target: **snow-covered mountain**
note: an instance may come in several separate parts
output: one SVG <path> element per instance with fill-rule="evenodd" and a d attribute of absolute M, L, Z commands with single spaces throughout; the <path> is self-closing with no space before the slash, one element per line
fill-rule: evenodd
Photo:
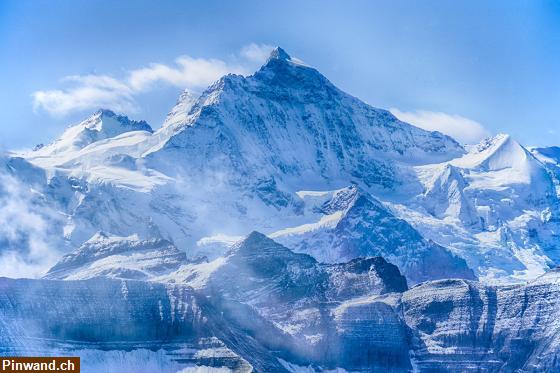
<path fill-rule="evenodd" d="M 53 144 L 22 155 L 28 162 L 45 171 L 45 191 L 53 190 L 53 180 L 60 184 L 70 183 L 71 187 L 52 196 L 53 207 L 68 216 L 64 230 L 66 239 L 76 248 L 99 231 L 122 237 L 136 234 L 142 239 L 160 238 L 168 240 L 192 257 L 201 252 L 212 255 L 204 245 L 215 237 L 240 237 L 255 229 L 269 234 L 292 227 L 313 224 L 317 214 L 307 214 L 305 203 L 296 192 L 303 190 L 329 191 L 355 184 L 369 191 L 396 190 L 397 186 L 406 185 L 411 166 L 432 162 L 448 161 L 464 153 L 464 149 L 454 140 L 437 132 L 428 132 L 399 121 L 387 111 L 374 108 L 339 90 L 316 70 L 293 59 L 278 48 L 259 71 L 248 77 L 229 75 L 220 79 L 195 100 L 188 91 L 183 94 L 162 127 L 153 133 L 145 123 L 132 121 L 105 110 L 70 128 Z M 344 260 L 361 255 L 380 253 L 379 249 L 366 250 L 364 241 L 363 249 L 350 253 L 341 253 L 339 259 Z M 423 241 L 417 234 L 410 240 Z"/>
<path fill-rule="evenodd" d="M 522 281 L 536 277 L 557 263 L 557 198 L 551 166 L 505 134 L 492 138 L 466 150 L 451 138 L 436 132 L 429 132 L 400 121 L 387 111 L 376 109 L 343 92 L 315 70 L 277 48 L 263 67 L 251 76 L 226 75 L 197 97 L 185 90 L 161 127 L 153 133 L 147 123 L 133 121 L 105 110 L 68 129 L 57 141 L 40 149 L 20 155 L 42 177 L 41 191 L 54 209 L 67 217 L 63 229 L 69 247 L 78 247 L 100 231 L 119 237 L 137 235 L 141 240 L 165 239 L 192 258 L 202 254 L 214 259 L 224 253 L 230 245 L 253 230 L 261 231 L 298 251 L 309 253 L 319 260 L 331 262 L 343 261 L 366 255 L 381 255 L 398 265 L 412 282 L 435 278 L 475 276 L 485 281 Z M 321 207 L 327 198 L 352 184 L 361 196 L 347 201 L 353 206 Z"/>
<path fill-rule="evenodd" d="M 197 97 L 185 90 L 161 127 L 154 132 L 147 124 L 104 110 L 69 128 L 53 144 L 8 159 L 7 163 L 17 164 L 9 171 L 43 196 L 45 205 L 66 219 L 60 223 L 66 247 L 78 247 L 100 231 L 119 237 L 137 235 L 141 240 L 165 239 L 192 258 L 203 254 L 212 259 L 224 253 L 228 246 L 255 229 L 269 235 L 299 251 L 307 252 L 322 261 L 342 261 L 364 255 L 381 255 L 396 263 L 413 283 L 431 278 L 464 277 L 469 270 L 459 263 L 462 259 L 480 280 L 516 282 L 534 278 L 558 263 L 558 207 L 556 160 L 553 150 L 526 149 L 508 135 L 498 135 L 466 150 L 454 140 L 440 133 L 425 131 L 400 121 L 385 110 L 376 109 L 337 89 L 322 74 L 277 48 L 263 67 L 251 76 L 226 75 Z M 328 195 L 354 184 L 366 200 L 377 201 L 358 208 L 322 213 L 313 195 Z M 397 218 L 402 227 L 393 231 L 384 216 Z M 420 267 L 438 268 L 439 274 L 427 272 Z M 446 266 L 432 266 L 438 260 Z M 406 262 L 416 263 L 408 270 Z"/>
<path fill-rule="evenodd" d="M 354 186 L 331 192 L 299 192 L 298 194 L 305 202 L 304 206 L 317 217 L 317 222 L 284 229 L 270 234 L 272 238 L 299 252 L 309 253 L 320 261 L 334 263 L 360 257 L 381 256 L 398 266 L 411 282 L 415 283 L 430 279 L 455 277 L 470 279 L 475 279 L 474 273 L 470 270 L 465 261 L 434 242 L 425 239 L 406 221 L 398 218 L 379 201 L 357 187 Z M 446 263 L 442 268 L 441 263 Z"/>
<path fill-rule="evenodd" d="M 118 115 L 111 111 L 102 109 L 97 112 L 82 122 L 68 127 L 61 137 L 52 143 L 46 146 L 37 146 L 35 150 L 35 158 L 46 157 L 63 153 L 68 153 L 80 149 L 82 149 L 95 142 L 106 139 L 115 137 L 121 134 L 132 131 L 138 131 L 153 132 L 151 127 L 144 121 L 137 121 L 129 120 L 126 116 Z"/>
<path fill-rule="evenodd" d="M 504 280 L 515 281 L 531 279 L 544 273 L 557 264 L 558 231 L 558 196 L 555 190 L 553 177 L 547 166 L 511 137 L 503 134 L 485 140 L 461 157 L 444 163 L 419 166 L 414 168 L 418 179 L 423 187 L 423 193 L 409 197 L 393 204 L 393 209 L 398 216 L 410 222 L 426 237 L 452 249 L 454 253 L 463 258 L 482 280 L 492 282 Z"/>
<path fill-rule="evenodd" d="M 125 278 L 130 279 L 148 279 L 155 276 L 160 276 L 178 269 L 180 265 L 186 262 L 186 254 L 179 250 L 168 241 L 160 239 L 139 240 L 137 236 L 123 237 L 113 237 L 100 232 L 87 241 L 74 252 L 66 255 L 54 266 L 47 273 L 45 278 L 58 279 L 85 279 L 97 277 Z"/>
<path fill-rule="evenodd" d="M 281 49 L 276 49 L 262 68 L 253 75 L 247 78 L 237 75 L 226 75 L 210 87 L 193 103 L 180 104 L 169 115 L 174 118 L 173 125 L 167 125 L 155 135 L 160 140 L 146 155 L 154 165 L 161 163 L 169 165 L 169 158 L 190 160 L 178 166 L 191 174 L 211 170 L 224 173 L 234 180 L 250 177 L 256 182 L 273 178 L 303 189 L 307 186 L 330 185 L 353 178 L 366 185 L 390 186 L 399 181 L 393 177 L 399 170 L 395 162 L 417 164 L 451 159 L 463 153 L 461 146 L 452 139 L 437 132 L 428 132 L 399 121 L 387 111 L 374 108 L 339 90 L 316 70 L 293 60 Z M 176 120 L 182 106 L 188 110 L 183 121 Z"/>
<path fill-rule="evenodd" d="M 153 364 L 171 372 L 193 365 L 259 371 L 316 371 L 339 368 L 351 371 L 532 370 L 557 368 L 557 266 L 560 261 L 559 213 L 560 153 L 556 148 L 526 148 L 508 135 L 493 136 L 474 146 L 463 147 L 452 138 L 412 126 L 339 90 L 316 70 L 277 47 L 265 64 L 251 76 L 226 75 L 197 97 L 185 90 L 161 126 L 155 130 L 145 123 L 103 109 L 65 131 L 58 140 L 30 151 L 0 157 L 0 211 L 4 228 L 0 228 L 0 261 L 29 275 L 45 274 L 43 280 L 2 280 L 0 351 L 46 351 L 52 342 L 59 349 L 87 354 L 102 365 L 119 358 L 101 351 L 122 354 L 119 361 Z M 55 306 L 50 313 L 38 316 L 54 297 L 79 301 L 70 307 Z M 30 334 L 20 326 L 37 318 L 36 332 Z M 72 323 L 63 327 L 55 319 L 67 314 Z M 26 294 L 36 294 L 39 300 L 33 303 Z M 115 306 L 106 303 L 117 294 Z"/>

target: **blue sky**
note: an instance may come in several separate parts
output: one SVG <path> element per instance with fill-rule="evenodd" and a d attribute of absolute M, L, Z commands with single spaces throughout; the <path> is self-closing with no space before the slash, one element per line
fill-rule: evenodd
<path fill-rule="evenodd" d="M 526 145 L 560 145 L 560 1 L 305 1 L 264 2 L 260 1 L 221 2 L 207 1 L 4 1 L 0 6 L 0 147 L 14 149 L 51 141 L 68 125 L 86 117 L 99 106 L 112 107 L 136 119 L 144 119 L 157 128 L 184 87 L 199 92 L 211 80 L 225 71 L 248 73 L 257 68 L 269 46 L 280 45 L 292 55 L 317 68 L 342 89 L 377 107 L 391 109 L 399 116 L 426 128 L 440 129 L 470 142 L 488 133 L 507 132 Z"/>

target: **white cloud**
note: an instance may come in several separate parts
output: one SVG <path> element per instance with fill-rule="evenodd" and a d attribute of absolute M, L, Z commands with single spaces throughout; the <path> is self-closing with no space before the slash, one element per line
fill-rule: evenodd
<path fill-rule="evenodd" d="M 63 247 L 59 238 L 59 232 L 55 232 L 59 217 L 56 213 L 33 199 L 34 191 L 30 188 L 25 186 L 12 176 L 7 174 L 0 174 L 0 276 L 13 277 L 38 277 L 54 264 L 61 254 L 58 250 Z"/>
<path fill-rule="evenodd" d="M 128 83 L 131 88 L 136 91 L 142 91 L 147 89 L 156 84 L 162 83 L 176 86 L 182 88 L 204 88 L 224 75 L 229 73 L 244 74 L 248 73 L 242 66 L 231 66 L 222 60 L 212 59 L 193 58 L 189 56 L 181 56 L 176 59 L 176 66 L 170 66 L 162 64 L 152 64 L 148 67 L 131 71 L 128 79 Z"/>
<path fill-rule="evenodd" d="M 213 59 L 195 58 L 185 55 L 179 57 L 171 65 L 159 63 L 153 63 L 148 66 L 128 71 L 122 79 L 104 75 L 69 76 L 61 80 L 68 86 L 62 89 L 46 90 L 35 91 L 32 95 L 35 110 L 43 109 L 52 115 L 64 115 L 72 112 L 103 107 L 123 112 L 137 112 L 135 97 L 159 86 L 168 85 L 179 87 L 185 89 L 198 90 L 204 88 L 224 75 L 231 73 L 247 75 L 256 62 L 261 63 L 265 61 L 272 47 L 265 45 L 258 45 L 253 43 L 242 48 L 239 53 L 238 63 L 231 64 L 219 59 Z"/>
<path fill-rule="evenodd" d="M 464 144 L 473 144 L 478 142 L 491 134 L 486 128 L 478 122 L 458 115 L 454 115 L 441 112 L 423 111 L 423 110 L 411 112 L 402 111 L 396 108 L 389 109 L 398 119 L 429 131 L 438 131 L 454 138 Z"/>
<path fill-rule="evenodd" d="M 136 106 L 133 97 L 133 91 L 129 86 L 122 82 L 109 76 L 97 75 L 87 75 L 85 76 L 69 76 L 62 80 L 70 85 L 66 89 L 39 91 L 34 92 L 32 96 L 33 100 L 34 109 L 42 109 L 53 115 L 64 115 L 70 112 L 93 108 L 108 107 L 118 111 L 123 111 L 132 112 L 136 111 Z"/>
<path fill-rule="evenodd" d="M 241 56 L 250 61 L 257 63 L 264 63 L 268 58 L 274 47 L 270 45 L 264 44 L 259 44 L 251 43 L 241 49 L 240 54 Z"/>

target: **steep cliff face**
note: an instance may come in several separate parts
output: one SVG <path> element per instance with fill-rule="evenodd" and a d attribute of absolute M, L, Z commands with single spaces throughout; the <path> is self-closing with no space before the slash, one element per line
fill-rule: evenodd
<path fill-rule="evenodd" d="M 175 372 L 188 367 L 217 368 L 248 372 L 254 368 L 259 371 L 284 371 L 283 367 L 264 349 L 240 331 L 222 323 L 216 311 L 186 287 L 131 281 L 96 279 L 84 281 L 16 280 L 0 278 L 0 308 L 2 316 L 0 324 L 0 352 L 4 355 L 23 355 L 68 353 L 82 356 L 83 372 L 95 372 L 97 367 L 113 370 L 120 365 L 127 371 L 136 366 L 140 372 L 148 372 L 152 369 L 165 372 Z M 241 355 L 248 357 L 253 364 L 244 359 Z"/>
<path fill-rule="evenodd" d="M 130 367 L 142 364 L 171 372 L 190 366 L 231 368 L 237 371 L 261 371 L 280 372 L 305 367 L 310 371 L 338 368 L 354 371 L 384 371 L 405 372 L 413 369 L 420 372 L 511 371 L 554 371 L 559 369 L 560 340 L 558 336 L 560 309 L 560 283 L 558 271 L 553 271 L 526 285 L 492 287 L 465 280 L 443 280 L 426 282 L 407 291 L 397 270 L 383 262 L 354 261 L 344 266 L 344 282 L 336 274 L 316 288 L 315 294 L 291 292 L 282 276 L 266 271 L 267 265 L 244 260 L 245 272 L 237 274 L 246 278 L 243 289 L 232 283 L 227 296 L 215 292 L 211 283 L 231 279 L 217 275 L 207 286 L 197 290 L 178 284 L 164 284 L 104 279 L 80 281 L 28 280 L 0 279 L 0 353 L 5 354 L 72 353 L 83 357 L 85 371 L 95 371 L 95 367 L 127 363 Z M 267 308 L 261 301 L 276 297 L 276 307 Z M 296 271 L 299 253 L 286 262 Z M 224 273 L 239 269 L 238 264 L 223 267 Z M 281 303 L 282 293 L 291 295 Z M 368 275 L 361 275 L 366 267 Z M 332 274 L 332 266 L 326 270 Z"/>
<path fill-rule="evenodd" d="M 462 280 L 445 280 L 423 284 L 410 290 L 403 295 L 402 302 L 404 320 L 413 332 L 412 345 L 412 363 L 422 371 L 444 370 L 451 371 L 553 371 L 559 368 L 558 358 L 560 353 L 558 334 L 560 307 L 559 296 L 558 271 L 554 271 L 525 286 L 492 287 Z"/>

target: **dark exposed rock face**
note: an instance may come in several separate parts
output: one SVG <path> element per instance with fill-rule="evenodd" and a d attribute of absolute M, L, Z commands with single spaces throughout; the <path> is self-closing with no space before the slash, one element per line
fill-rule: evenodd
<path fill-rule="evenodd" d="M 374 293 L 379 294 L 390 292 L 404 292 L 407 288 L 406 279 L 401 275 L 397 267 L 387 262 L 381 257 L 355 259 L 347 263 L 335 264 L 320 264 L 309 255 L 296 253 L 258 232 L 253 232 L 243 241 L 234 247 L 226 257 L 226 264 L 213 274 L 209 286 L 215 291 L 230 298 L 245 300 L 263 296 L 262 303 L 265 304 L 275 297 L 275 301 L 284 303 L 304 299 L 311 299 L 319 301 L 341 300 Z"/>
<path fill-rule="evenodd" d="M 415 365 L 422 371 L 554 371 L 559 369 L 560 345 L 559 333 L 560 301 L 559 273 L 554 271 L 525 286 L 497 287 L 483 286 L 475 282 L 459 280 L 445 280 L 425 283 L 408 291 L 403 295 L 402 304 L 404 319 L 412 331 L 411 348 Z"/>
<path fill-rule="evenodd" d="M 379 259 L 358 260 L 338 266 L 318 265 L 307 257 L 282 251 L 282 247 L 257 234 L 252 234 L 233 254 L 231 267 L 221 267 L 226 274 L 210 279 L 208 287 L 197 291 L 185 286 L 98 278 L 84 281 L 27 280 L 0 279 L 0 351 L 1 355 L 68 352 L 91 357 L 91 351 L 121 351 L 127 356 L 144 350 L 168 360 L 169 371 L 185 364 L 231 368 L 238 371 L 281 372 L 287 369 L 277 358 L 302 366 L 329 368 L 341 367 L 351 371 L 408 371 L 413 368 L 423 372 L 474 372 L 555 371 L 559 369 L 560 339 L 560 274 L 556 270 L 524 286 L 489 287 L 467 280 L 443 280 L 423 283 L 407 291 L 401 275 L 390 265 Z M 272 267 L 265 250 L 280 251 L 278 260 Z M 374 271 L 379 278 L 373 286 L 360 275 Z M 246 279 L 230 286 L 226 283 L 241 266 L 238 276 Z M 229 290 L 223 297 L 213 291 L 219 283 Z M 264 245 L 269 244 L 262 251 L 254 250 Z M 321 280 L 314 287 L 312 279 Z"/>
<path fill-rule="evenodd" d="M 331 368 L 340 366 L 349 369 L 376 368 L 385 370 L 394 368 L 405 369 L 409 368 L 408 351 L 401 349 L 406 342 L 406 331 L 392 307 L 382 301 L 374 301 L 354 312 L 351 304 L 357 297 L 371 299 L 395 292 L 404 292 L 407 288 L 406 279 L 401 275 L 397 267 L 380 258 L 356 259 L 347 263 L 330 265 L 319 263 L 306 254 L 297 254 L 259 233 L 254 232 L 231 250 L 224 265 L 212 274 L 206 287 L 202 291 L 220 302 L 216 307 L 223 310 L 229 324 L 238 325 L 270 349 L 281 351 L 282 358 L 306 365 L 310 363 Z M 360 355 L 354 351 L 359 344 Z M 247 320 L 248 313 L 252 317 Z"/>
<path fill-rule="evenodd" d="M 169 372 L 190 364 L 230 368 L 248 372 L 252 366 L 259 371 L 283 371 L 282 366 L 262 347 L 244 334 L 225 325 L 215 310 L 189 288 L 136 281 L 113 280 L 100 278 L 82 281 L 30 280 L 17 280 L 0 278 L 0 355 L 7 356 L 39 353 L 56 355 L 57 351 L 73 352 L 99 350 L 98 354 L 105 350 L 136 351 L 141 350 L 164 351 L 163 355 L 169 362 Z M 88 372 L 88 364 L 85 360 L 84 371 Z M 250 357 L 245 360 L 241 355 Z"/>

